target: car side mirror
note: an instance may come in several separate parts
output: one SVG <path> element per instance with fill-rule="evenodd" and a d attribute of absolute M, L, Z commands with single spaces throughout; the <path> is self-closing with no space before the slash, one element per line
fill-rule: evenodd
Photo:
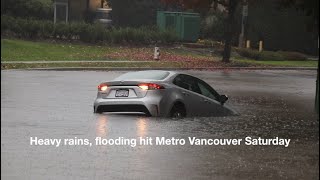
<path fill-rule="evenodd" d="M 228 97 L 225 95 L 220 95 L 219 100 L 222 105 L 228 100 Z"/>

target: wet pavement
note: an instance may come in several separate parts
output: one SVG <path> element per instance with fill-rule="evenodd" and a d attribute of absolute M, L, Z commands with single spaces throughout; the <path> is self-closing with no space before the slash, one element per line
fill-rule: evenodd
<path fill-rule="evenodd" d="M 136 115 L 129 116 L 121 115 L 104 115 L 93 114 L 93 103 L 99 83 L 114 78 L 124 72 L 64 71 L 40 71 L 2 70 L 1 75 L 1 175 L 3 179 L 114 179 L 296 179 L 319 179 L 319 122 L 313 109 L 314 105 L 316 71 L 297 71 L 293 70 L 283 71 L 186 71 L 203 79 L 223 94 L 227 94 L 230 98 L 227 104 L 239 112 L 241 116 L 198 118 L 188 118 L 180 120 L 147 117 Z M 247 146 L 243 144 L 234 146 L 209 146 L 173 145 L 169 146 L 139 145 L 132 147 L 128 145 L 116 146 L 33 146 L 29 145 L 29 137 L 48 138 L 75 139 L 88 138 L 93 144 L 95 137 L 111 138 L 165 137 L 169 138 L 173 137 L 186 139 L 190 137 L 223 139 L 228 138 L 244 138 L 248 136 L 252 137 L 271 138 L 277 137 L 291 139 L 289 147 L 279 146 Z"/>

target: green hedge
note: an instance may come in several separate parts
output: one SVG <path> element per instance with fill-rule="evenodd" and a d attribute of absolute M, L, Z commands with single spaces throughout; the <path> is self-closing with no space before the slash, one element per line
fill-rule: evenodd
<path fill-rule="evenodd" d="M 264 51 L 260 52 L 256 50 L 251 49 L 239 48 L 235 51 L 240 55 L 247 58 L 259 60 L 282 61 L 280 60 L 295 60 L 297 61 L 306 60 L 308 59 L 307 55 L 298 52 L 280 51 Z"/>
<path fill-rule="evenodd" d="M 158 30 L 156 27 L 118 28 L 107 28 L 101 24 L 88 24 L 83 22 L 65 23 L 57 23 L 55 24 L 51 21 L 29 19 L 15 18 L 10 16 L 2 15 L 1 18 L 1 32 L 4 33 L 8 32 L 12 33 L 16 36 L 23 38 L 48 38 L 63 39 L 72 40 L 77 39 L 84 42 L 96 43 L 97 42 L 122 43 L 136 43 L 140 44 L 161 43 L 170 43 L 178 41 L 178 38 L 174 32 L 170 30 L 162 31 Z"/>

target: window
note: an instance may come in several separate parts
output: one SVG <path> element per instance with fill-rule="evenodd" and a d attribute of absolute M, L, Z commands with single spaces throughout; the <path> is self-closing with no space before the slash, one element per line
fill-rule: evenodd
<path fill-rule="evenodd" d="M 174 84 L 180 87 L 194 92 L 205 96 L 212 99 L 219 100 L 220 95 L 209 85 L 203 81 L 199 79 L 188 75 L 181 74 L 177 76 L 173 81 Z"/>
<path fill-rule="evenodd" d="M 190 76 L 181 74 L 182 75 L 178 75 L 174 80 L 173 83 L 178 86 L 185 89 L 201 94 L 201 91 L 198 85 L 195 80 L 196 79 Z"/>
<path fill-rule="evenodd" d="M 198 79 L 198 81 L 197 82 L 199 87 L 201 91 L 201 94 L 209 98 L 218 100 L 219 96 L 220 96 L 213 88 L 203 81 Z"/>
<path fill-rule="evenodd" d="M 211 93 L 209 89 L 208 89 L 202 84 L 200 83 L 198 84 L 201 91 L 201 94 L 212 99 L 215 99 L 215 96 Z"/>
<path fill-rule="evenodd" d="M 66 22 L 67 24 L 68 20 L 68 1 L 66 0 L 55 0 L 53 4 L 54 6 L 54 23 L 59 22 L 59 21 Z"/>
<path fill-rule="evenodd" d="M 188 84 L 186 79 L 184 75 L 179 75 L 175 77 L 173 81 L 173 85 L 174 84 L 180 87 L 185 89 L 190 90 L 190 85 Z"/>
<path fill-rule="evenodd" d="M 136 72 L 130 72 L 122 75 L 115 79 L 116 80 L 125 80 L 140 79 L 157 80 L 162 80 L 166 78 L 170 73 L 166 71 L 140 71 Z"/>

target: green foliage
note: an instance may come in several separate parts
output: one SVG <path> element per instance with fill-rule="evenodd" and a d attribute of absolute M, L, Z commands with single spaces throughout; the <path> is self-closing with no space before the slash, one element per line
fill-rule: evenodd
<path fill-rule="evenodd" d="M 38 19 L 52 19 L 53 15 L 53 1 L 51 0 L 1 0 L 1 14 L 7 14 L 16 17 L 24 17 L 22 18 L 28 17 L 32 17 Z"/>
<path fill-rule="evenodd" d="M 208 15 L 203 18 L 201 24 L 201 36 L 204 38 L 208 38 L 217 40 L 221 40 L 220 41 L 224 39 L 225 29 L 225 20 L 226 18 L 224 14 L 220 12 L 209 12 Z"/>
<path fill-rule="evenodd" d="M 296 61 L 307 60 L 308 58 L 306 55 L 298 52 L 280 51 L 264 51 L 260 52 L 256 50 L 241 48 L 240 49 L 236 49 L 236 52 L 240 55 L 247 58 L 252 59 L 264 61 L 266 60 L 269 61 L 281 61 L 285 60 Z"/>
<path fill-rule="evenodd" d="M 54 37 L 62 39 L 65 38 L 69 37 L 69 25 L 65 23 L 56 23 L 54 26 L 54 31 L 53 33 Z"/>
<path fill-rule="evenodd" d="M 40 20 L 30 19 L 14 18 L 10 16 L 4 15 L 1 18 L 1 29 L 2 33 L 9 32 L 14 33 L 16 37 L 31 38 L 53 38 L 67 40 L 74 40 L 76 39 L 84 42 L 93 43 L 103 42 L 110 43 L 136 43 L 140 44 L 161 43 L 169 43 L 178 41 L 178 38 L 175 33 L 171 30 L 160 31 L 155 27 L 148 27 L 148 26 L 132 28 L 127 27 L 125 28 L 120 27 L 118 28 L 107 28 L 103 25 L 98 23 L 92 24 L 88 24 L 84 22 L 73 22 L 68 24 L 64 23 L 57 23 L 55 24 L 51 21 Z"/>
<path fill-rule="evenodd" d="M 241 49 L 236 49 L 236 52 L 243 57 L 247 57 L 246 58 L 258 60 L 260 57 L 260 53 L 258 51 L 249 49 L 239 48 Z"/>
<path fill-rule="evenodd" d="M 25 34 L 23 35 L 29 38 L 35 38 L 37 36 L 40 29 L 40 22 L 35 20 L 31 20 L 29 21 L 22 21 L 21 25 L 21 29 L 24 30 L 23 32 Z"/>
<path fill-rule="evenodd" d="M 251 47 L 257 48 L 260 40 L 263 40 L 264 49 L 273 50 L 277 50 L 281 49 L 287 51 L 298 51 L 304 53 L 316 55 L 318 54 L 318 31 L 316 30 L 318 27 L 317 23 L 315 27 L 307 25 L 309 24 L 313 24 L 318 22 L 312 19 L 312 17 L 305 16 L 304 13 L 298 11 L 294 8 L 280 8 L 279 10 L 278 4 L 273 1 L 257 1 L 255 4 L 249 5 L 248 25 L 246 29 L 247 33 L 246 39 L 251 40 Z M 317 32 L 313 32 L 314 29 Z M 300 1 L 303 2 L 308 2 L 306 1 Z"/>
<path fill-rule="evenodd" d="M 308 56 L 304 54 L 299 52 L 283 51 L 277 51 L 284 56 L 286 60 L 295 60 L 293 61 L 307 60 L 308 58 Z"/>
<path fill-rule="evenodd" d="M 53 22 L 49 21 L 45 21 L 41 23 L 40 22 L 40 27 L 39 36 L 45 38 L 50 38 L 54 32 L 54 26 Z"/>
<path fill-rule="evenodd" d="M 14 22 L 15 20 L 16 19 L 10 16 L 6 16 L 4 15 L 2 16 L 1 17 L 1 31 L 6 30 L 13 30 L 13 26 L 17 24 L 18 23 Z"/>

